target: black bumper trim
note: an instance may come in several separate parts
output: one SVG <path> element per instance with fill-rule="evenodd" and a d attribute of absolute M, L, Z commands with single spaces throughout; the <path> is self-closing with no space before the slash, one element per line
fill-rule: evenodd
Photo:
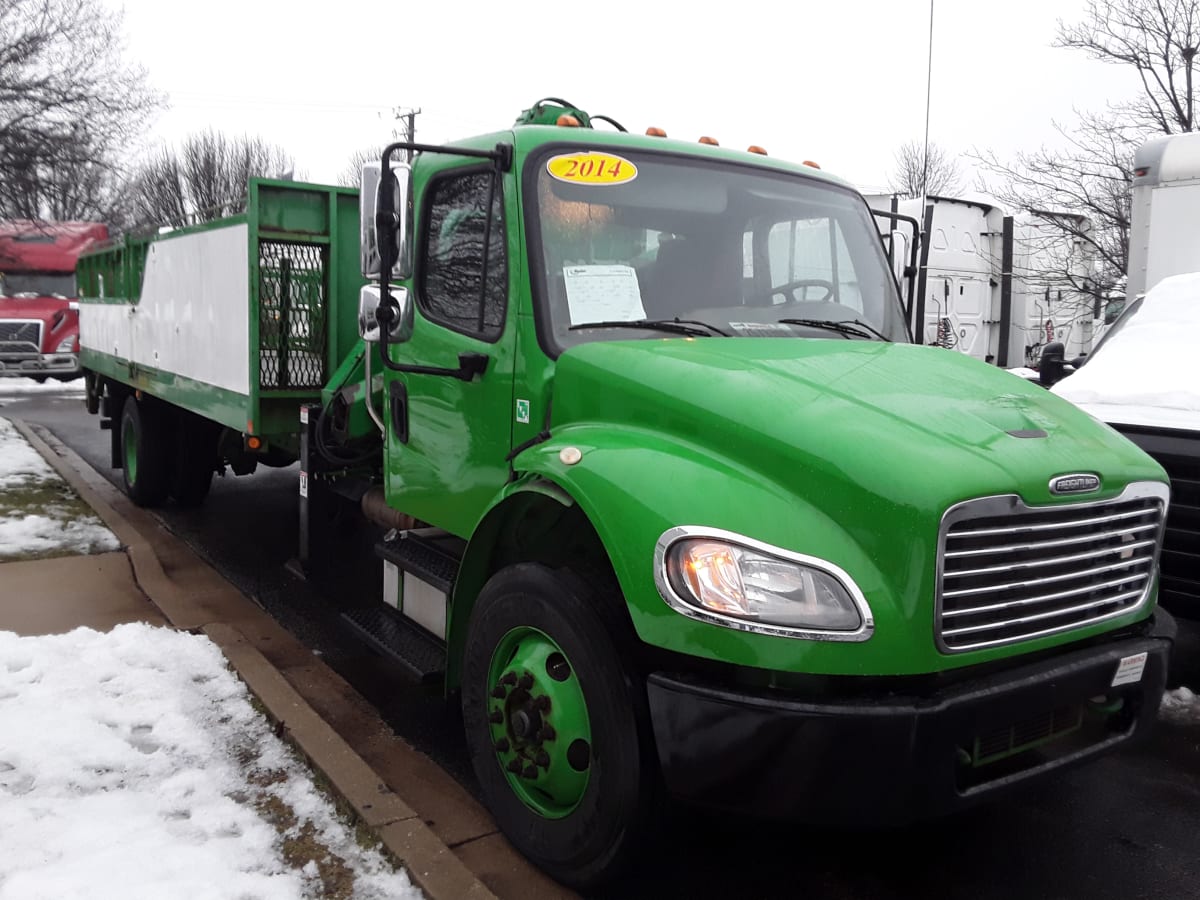
<path fill-rule="evenodd" d="M 654 733 L 666 785 L 671 794 L 712 807 L 813 823 L 857 825 L 892 824 L 953 812 L 1010 787 L 1108 751 L 1142 734 L 1154 721 L 1164 688 L 1175 625 L 1170 615 L 1159 609 L 1147 633 L 1016 666 L 921 695 L 879 692 L 870 697 L 807 699 L 792 694 L 730 690 L 701 677 L 660 672 L 648 677 L 648 694 Z M 960 749 L 976 737 L 1101 695 L 1122 700 L 1122 710 L 1096 725 L 1090 739 L 1052 744 L 988 771 L 974 768 L 964 780 Z M 1139 682 L 1111 687 L 1119 660 L 1144 651 L 1149 655 Z"/>

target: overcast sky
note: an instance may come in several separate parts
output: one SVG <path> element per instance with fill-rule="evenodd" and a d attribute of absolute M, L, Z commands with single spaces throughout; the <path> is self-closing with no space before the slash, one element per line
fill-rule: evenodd
<path fill-rule="evenodd" d="M 391 137 L 394 106 L 418 106 L 417 139 L 433 143 L 508 126 L 520 111 L 542 96 L 561 96 L 591 112 L 611 115 L 634 132 L 656 124 L 672 136 L 690 140 L 707 133 L 729 146 L 764 145 L 773 156 L 813 160 L 867 189 L 886 185 L 899 144 L 924 137 L 930 0 L 700 3 L 596 0 L 522 0 L 517 4 L 347 0 L 323 4 L 251 0 L 220 0 L 164 6 L 161 0 L 105 0 L 124 11 L 129 56 L 147 68 L 151 85 L 168 95 L 171 107 L 156 120 L 154 139 L 172 142 L 210 126 L 225 132 L 257 134 L 288 149 L 309 181 L 336 181 L 353 152 Z M 991 147 L 1003 156 L 1053 140 L 1051 120 L 1070 120 L 1073 107 L 1095 108 L 1137 89 L 1129 73 L 1052 46 L 1057 20 L 1078 21 L 1084 0 L 937 0 L 934 10 L 931 140 L 955 153 Z"/>

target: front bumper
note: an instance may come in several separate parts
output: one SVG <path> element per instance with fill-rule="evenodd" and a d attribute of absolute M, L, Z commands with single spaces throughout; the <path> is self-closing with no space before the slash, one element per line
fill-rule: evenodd
<path fill-rule="evenodd" d="M 23 353 L 21 354 L 0 354 L 0 377 L 20 377 L 41 376 L 70 377 L 80 375 L 81 371 L 78 353 Z"/>
<path fill-rule="evenodd" d="M 793 693 L 733 691 L 695 676 L 654 673 L 648 680 L 652 724 L 667 788 L 673 795 L 722 809 L 821 824 L 888 825 L 953 812 L 1014 786 L 1113 749 L 1143 733 L 1153 721 L 1163 694 L 1175 625 L 1170 615 L 1159 609 L 1144 632 L 926 691 L 874 690 L 867 694 L 802 698 Z M 1145 670 L 1136 682 L 1112 686 L 1120 660 L 1146 652 Z M 1018 748 L 1041 735 L 1045 741 L 993 762 L 979 748 L 995 748 L 998 736 Z M 1081 727 L 1063 735 L 1059 726 L 1077 709 Z M 1104 709 L 1090 699 L 1105 697 Z"/>

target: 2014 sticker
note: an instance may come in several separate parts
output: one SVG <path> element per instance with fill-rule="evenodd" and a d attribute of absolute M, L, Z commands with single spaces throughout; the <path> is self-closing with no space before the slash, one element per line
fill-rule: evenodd
<path fill-rule="evenodd" d="M 547 172 L 557 180 L 572 183 L 594 185 L 614 185 L 628 183 L 638 176 L 638 167 L 631 161 L 619 156 L 598 152 L 577 152 L 553 157 L 546 164 Z"/>

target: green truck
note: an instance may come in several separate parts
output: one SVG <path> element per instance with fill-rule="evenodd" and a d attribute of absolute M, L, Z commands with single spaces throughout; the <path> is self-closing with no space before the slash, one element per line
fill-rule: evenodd
<path fill-rule="evenodd" d="M 848 184 L 810 165 L 625 128 L 562 101 L 540 100 L 510 129 L 445 146 L 393 143 L 356 190 L 255 179 L 242 215 L 89 253 L 78 265 L 87 405 L 112 432 L 112 461 L 136 503 L 200 503 L 215 472 L 300 462 L 300 557 L 318 566 L 322 547 L 314 510 L 350 499 L 379 527 L 383 601 L 348 614 L 362 634 L 459 698 L 481 793 L 512 844 L 563 883 L 586 888 L 611 877 L 649 842 L 665 798 L 814 823 L 892 823 L 948 813 L 1121 746 L 1152 725 L 1164 687 L 1174 624 L 1155 604 L 1168 483 L 1164 470 L 1130 442 L 1044 389 L 965 356 L 917 345 L 869 206 Z"/>

